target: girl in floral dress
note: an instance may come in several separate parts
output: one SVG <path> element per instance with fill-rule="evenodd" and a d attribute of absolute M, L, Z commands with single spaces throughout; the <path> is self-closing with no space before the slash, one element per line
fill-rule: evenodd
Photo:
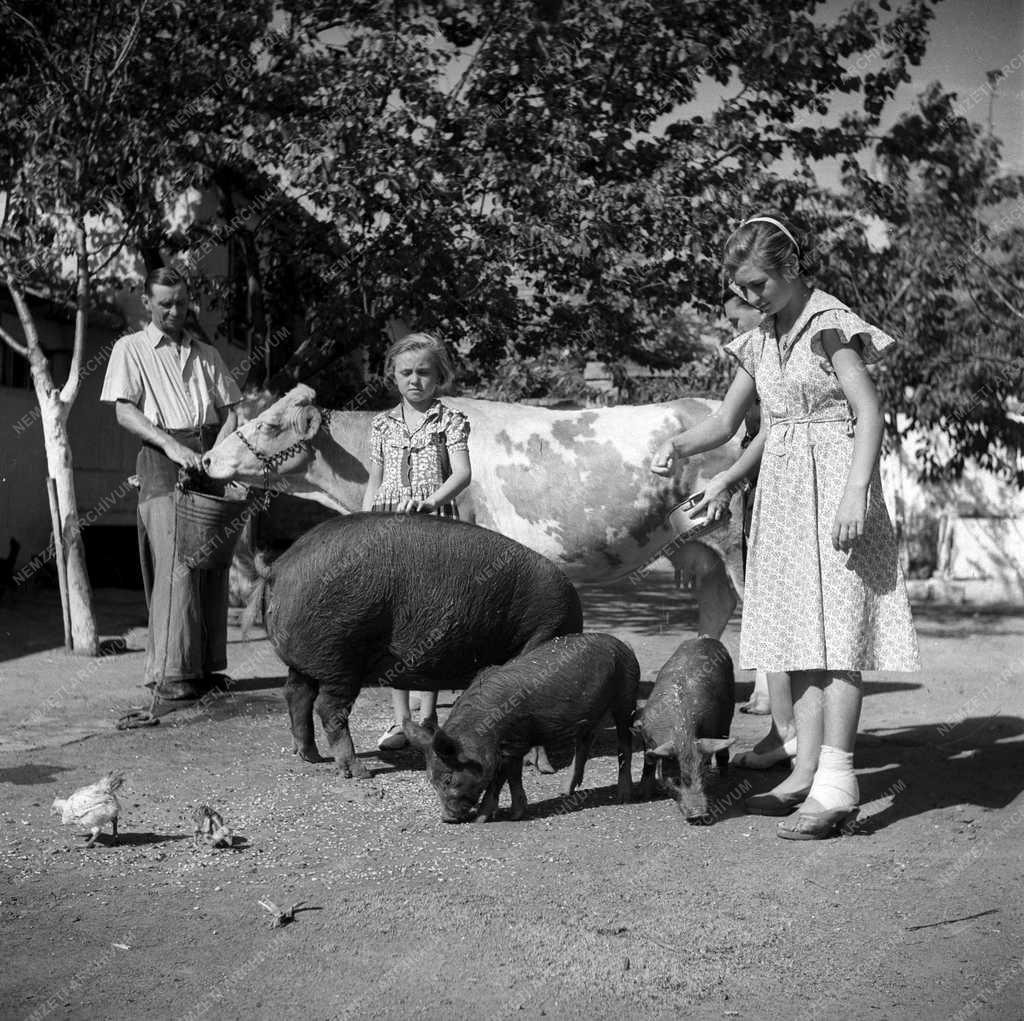
<path fill-rule="evenodd" d="M 653 456 L 652 471 L 671 475 L 673 461 L 719 446 L 734 434 L 756 393 L 762 401 L 762 431 L 750 450 L 763 449 L 752 520 L 740 648 L 740 667 L 790 673 L 798 745 L 792 773 L 771 792 L 748 799 L 748 812 L 796 816 L 779 824 L 778 835 L 788 839 L 816 839 L 833 835 L 856 817 L 859 793 L 852 760 L 861 704 L 861 670 L 911 671 L 919 669 L 918 648 L 892 526 L 883 500 L 878 465 L 883 426 L 876 391 L 865 365 L 876 361 L 895 341 L 832 296 L 804 282 L 812 246 L 781 214 L 751 216 L 727 240 L 723 270 L 739 294 L 764 314 L 761 324 L 725 345 L 741 366 L 718 412 L 665 444 Z M 750 466 L 741 460 L 714 482 L 722 488 L 736 483 Z M 712 517 L 720 511 L 715 492 L 706 494 Z"/>
<path fill-rule="evenodd" d="M 370 471 L 362 509 L 378 512 L 429 513 L 458 518 L 455 498 L 472 481 L 468 448 L 469 422 L 462 413 L 444 404 L 437 396 L 451 381 L 454 373 L 444 344 L 428 334 L 419 333 L 406 336 L 391 346 L 386 356 L 386 374 L 392 375 L 402 400 L 395 408 L 377 415 L 371 423 Z M 401 749 L 407 742 L 401 726 L 410 716 L 409 692 L 392 687 L 394 722 L 377 743 L 381 750 Z M 420 697 L 421 719 L 426 720 L 435 717 L 436 692 L 421 692 Z"/>

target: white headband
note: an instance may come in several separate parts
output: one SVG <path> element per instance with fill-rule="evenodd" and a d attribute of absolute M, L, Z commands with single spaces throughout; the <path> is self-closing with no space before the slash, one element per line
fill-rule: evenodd
<path fill-rule="evenodd" d="M 790 240 L 799 255 L 800 248 L 799 244 L 791 232 L 779 221 L 769 216 L 754 216 L 744 221 L 740 226 L 741 228 L 752 223 L 759 222 L 763 222 L 768 223 L 774 226 L 786 236 Z"/>

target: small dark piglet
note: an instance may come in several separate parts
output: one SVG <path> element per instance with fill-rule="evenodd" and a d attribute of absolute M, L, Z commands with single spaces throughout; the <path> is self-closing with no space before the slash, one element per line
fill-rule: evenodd
<path fill-rule="evenodd" d="M 664 759 L 675 758 L 679 767 L 679 781 L 670 784 L 679 809 L 688 820 L 701 820 L 708 814 L 705 786 L 711 758 L 714 754 L 720 775 L 726 772 L 732 740 L 728 737 L 734 710 L 734 673 L 730 655 L 721 643 L 707 636 L 683 642 L 661 669 L 635 728 L 645 744 L 645 761 L 641 784 L 642 796 L 652 797 L 656 772 Z"/>
<path fill-rule="evenodd" d="M 511 818 L 518 821 L 524 814 L 527 802 L 522 783 L 523 755 L 533 746 L 544 746 L 556 768 L 572 761 L 572 770 L 563 786 L 563 793 L 570 796 L 582 782 L 585 764 L 600 721 L 609 712 L 617 729 L 619 802 L 630 801 L 631 720 L 635 709 L 640 671 L 635 655 L 623 642 L 606 634 L 576 634 L 550 639 L 501 666 L 484 670 L 457 701 L 443 728 L 424 728 L 407 720 L 404 733 L 426 756 L 428 778 L 439 794 L 443 822 L 468 822 L 483 794 L 477 821 L 486 822 L 496 814 L 501 788 L 508 782 L 512 799 Z"/>

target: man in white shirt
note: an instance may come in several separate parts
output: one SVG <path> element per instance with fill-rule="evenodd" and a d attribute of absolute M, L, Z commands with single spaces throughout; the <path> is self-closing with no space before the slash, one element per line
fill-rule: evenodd
<path fill-rule="evenodd" d="M 146 681 L 160 698 L 171 700 L 197 698 L 209 691 L 226 665 L 228 570 L 189 570 L 176 561 L 174 491 L 180 466 L 199 466 L 201 455 L 237 426 L 234 406 L 242 396 L 215 348 L 192 336 L 184 329 L 190 301 L 185 278 L 174 269 L 154 269 L 146 278 L 143 303 L 151 319 L 143 330 L 119 339 L 111 352 L 100 400 L 114 404 L 118 423 L 143 441 L 138 457 L 140 548 L 149 612 Z"/>

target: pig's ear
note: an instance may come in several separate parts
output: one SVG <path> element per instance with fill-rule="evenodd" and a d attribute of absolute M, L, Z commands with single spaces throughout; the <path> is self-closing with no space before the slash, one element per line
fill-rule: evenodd
<path fill-rule="evenodd" d="M 647 753 L 650 757 L 659 758 L 665 758 L 674 756 L 676 754 L 675 743 L 670 741 L 663 744 L 652 750 Z"/>
<path fill-rule="evenodd" d="M 302 404 L 297 407 L 292 418 L 292 423 L 296 431 L 303 439 L 308 440 L 312 439 L 320 429 L 322 419 L 319 409 L 309 404 Z"/>
<path fill-rule="evenodd" d="M 703 755 L 711 755 L 730 747 L 735 743 L 736 738 L 724 739 L 715 739 L 701 738 L 696 740 L 696 745 L 699 751 Z"/>
<path fill-rule="evenodd" d="M 403 732 L 411 744 L 425 754 L 431 746 L 434 734 L 434 727 L 428 729 L 410 720 L 405 720 L 403 724 Z"/>
<path fill-rule="evenodd" d="M 433 735 L 432 746 L 435 755 L 443 762 L 453 768 L 458 767 L 460 760 L 461 749 L 456 739 L 451 736 L 442 729 L 438 729 Z"/>

